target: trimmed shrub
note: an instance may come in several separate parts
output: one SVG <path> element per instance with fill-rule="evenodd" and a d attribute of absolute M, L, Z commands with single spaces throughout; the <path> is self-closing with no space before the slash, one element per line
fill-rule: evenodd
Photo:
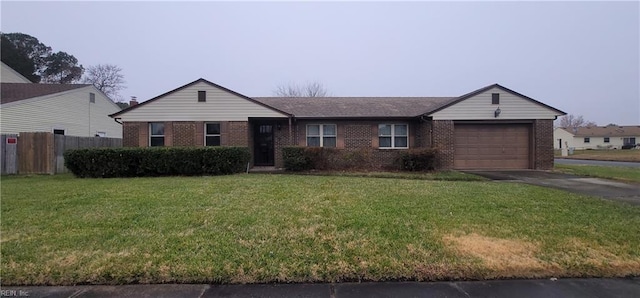
<path fill-rule="evenodd" d="M 398 160 L 400 165 L 401 170 L 410 171 L 429 171 L 435 169 L 436 162 L 436 158 L 437 150 L 430 148 L 422 148 L 418 149 L 412 149 L 405 151 L 400 155 Z"/>
<path fill-rule="evenodd" d="M 307 152 L 305 147 L 285 147 L 282 149 L 283 155 L 283 161 L 285 169 L 289 171 L 301 171 L 310 170 L 314 168 L 312 161 Z"/>
<path fill-rule="evenodd" d="M 80 177 L 104 178 L 113 177 L 172 176 L 219 175 L 243 172 L 250 159 L 250 150 L 245 147 L 202 147 L 198 148 L 188 147 L 162 147 L 160 148 L 105 148 L 68 150 L 64 153 L 65 165 L 75 176 Z"/>
<path fill-rule="evenodd" d="M 348 170 L 361 169 L 370 170 L 372 169 L 416 171 L 426 171 L 435 169 L 437 149 L 427 148 L 392 151 L 376 151 L 373 149 L 349 150 L 331 148 L 309 147 L 285 147 L 283 150 L 283 156 L 284 166 L 287 171 L 326 170 Z M 389 158 L 390 163 L 380 165 L 380 159 L 381 157 L 379 153 L 385 153 L 384 158 Z"/>

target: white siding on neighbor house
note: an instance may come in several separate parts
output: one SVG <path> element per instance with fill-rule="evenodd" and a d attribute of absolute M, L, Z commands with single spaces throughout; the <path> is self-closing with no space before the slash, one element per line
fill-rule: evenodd
<path fill-rule="evenodd" d="M 1 63 L 1 65 L 0 82 L 5 83 L 33 83 L 4 63 Z"/>
<path fill-rule="evenodd" d="M 99 132 L 106 132 L 106 137 L 117 138 L 122 138 L 122 126 L 107 115 L 117 112 L 121 109 L 93 86 L 85 87 L 49 95 L 27 99 L 2 105 L 0 109 L 1 116 L 0 125 L 1 133 L 12 133 L 42 131 L 51 132 L 55 129 L 64 129 L 66 135 L 81 136 L 94 136 Z M 90 93 L 95 93 L 95 103 L 90 103 Z"/>
<path fill-rule="evenodd" d="M 446 108 L 431 114 L 434 120 L 496 120 L 519 119 L 554 119 L 561 114 L 552 109 L 546 107 L 535 103 L 531 101 L 498 88 L 494 88 L 464 100 Z M 500 104 L 492 104 L 492 93 L 500 93 Z M 494 112 L 498 107 L 502 111 L 498 117 L 494 117 Z"/>
<path fill-rule="evenodd" d="M 616 136 L 609 137 L 609 143 L 605 143 L 604 140 L 605 137 L 599 137 L 589 136 L 589 143 L 584 142 L 585 137 L 579 136 L 575 136 L 573 142 L 573 147 L 578 150 L 585 149 L 621 149 L 624 143 L 623 142 L 625 137 Z M 630 137 L 635 137 L 637 144 L 640 140 L 640 136 L 627 136 Z"/>
<path fill-rule="evenodd" d="M 554 131 L 554 149 L 557 149 L 574 147 L 574 135 L 566 130 L 562 128 L 555 128 Z M 561 148 L 560 146 L 560 142 L 562 143 Z"/>
<path fill-rule="evenodd" d="M 621 149 L 624 143 L 624 138 L 636 137 L 636 143 L 640 142 L 640 136 L 609 136 L 609 143 L 605 143 L 605 136 L 575 136 L 567 130 L 560 128 L 556 128 L 554 131 L 554 148 L 559 150 L 559 140 L 562 140 L 562 148 L 573 148 L 578 150 L 591 149 Z M 589 143 L 585 143 L 585 138 L 589 137 Z"/>
<path fill-rule="evenodd" d="M 249 117 L 276 117 L 283 118 L 287 116 L 283 114 L 223 90 L 219 89 L 204 82 L 200 82 L 193 85 L 165 96 L 157 99 L 153 102 L 136 108 L 116 116 L 126 122 L 131 121 L 153 122 L 154 121 L 247 121 Z M 198 102 L 198 91 L 206 91 L 206 102 Z"/>

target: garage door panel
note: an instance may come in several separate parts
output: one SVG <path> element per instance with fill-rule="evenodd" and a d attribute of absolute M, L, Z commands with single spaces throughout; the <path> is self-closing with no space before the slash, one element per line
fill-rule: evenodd
<path fill-rule="evenodd" d="M 454 167 L 460 169 L 521 169 L 530 167 L 530 125 L 522 124 L 491 124 L 475 125 L 463 124 L 461 125 L 455 124 L 455 146 Z"/>

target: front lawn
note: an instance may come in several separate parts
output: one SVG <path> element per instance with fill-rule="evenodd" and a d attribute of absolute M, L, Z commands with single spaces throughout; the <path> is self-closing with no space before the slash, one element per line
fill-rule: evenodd
<path fill-rule="evenodd" d="M 624 167 L 601 166 L 585 165 L 577 165 L 555 164 L 555 170 L 573 175 L 592 177 L 618 180 L 628 182 L 633 182 L 640 183 L 640 168 Z"/>
<path fill-rule="evenodd" d="M 462 182 L 296 175 L 241 174 L 232 176 L 113 179 L 78 179 L 68 176 L 3 177 L 1 184 L 1 285 L 45 285 L 145 283 L 228 283 L 470 279 L 587 276 L 627 276 L 640 274 L 640 208 L 530 185 L 500 182 Z"/>

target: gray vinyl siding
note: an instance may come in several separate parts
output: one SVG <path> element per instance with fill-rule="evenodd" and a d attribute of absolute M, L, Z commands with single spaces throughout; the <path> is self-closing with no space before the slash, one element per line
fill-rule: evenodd
<path fill-rule="evenodd" d="M 278 112 L 251 101 L 215 87 L 203 82 L 201 82 L 181 90 L 171 93 L 148 104 L 136 108 L 115 117 L 127 122 L 132 121 L 150 122 L 157 121 L 247 121 L 249 117 L 270 117 L 287 118 L 284 114 Z M 198 102 L 198 91 L 206 91 L 206 102 Z"/>
<path fill-rule="evenodd" d="M 526 99 L 504 91 L 498 88 L 494 88 L 487 91 L 462 101 L 444 109 L 431 114 L 434 120 L 498 120 L 521 119 L 553 119 L 560 114 L 553 110 Z M 492 93 L 500 93 L 500 104 L 492 104 Z M 498 117 L 494 117 L 494 112 L 498 107 L 502 111 Z"/>
<path fill-rule="evenodd" d="M 39 131 L 51 132 L 55 129 L 64 129 L 66 135 L 81 136 L 94 136 L 98 132 L 106 132 L 106 137 L 122 138 L 122 126 L 107 116 L 120 110 L 113 102 L 94 87 L 90 86 L 55 94 L 23 100 L 2 105 L 1 109 L 0 132 L 5 133 L 34 132 Z M 96 97 L 95 103 L 89 103 L 89 93 L 94 93 Z"/>
<path fill-rule="evenodd" d="M 1 66 L 0 81 L 3 83 L 31 83 L 30 81 L 20 74 L 5 64 L 1 62 Z"/>

